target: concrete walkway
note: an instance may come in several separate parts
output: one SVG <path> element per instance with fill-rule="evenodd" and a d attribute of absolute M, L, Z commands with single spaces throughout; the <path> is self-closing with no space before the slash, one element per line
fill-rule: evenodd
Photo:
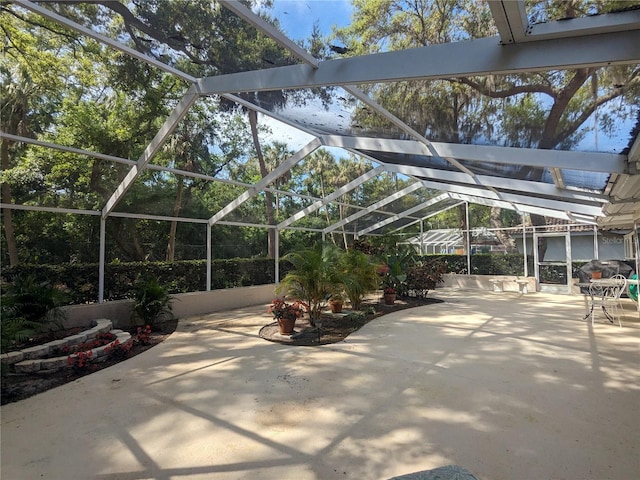
<path fill-rule="evenodd" d="M 449 464 L 461 465 L 483 480 L 636 479 L 640 466 L 640 323 L 630 304 L 623 327 L 581 321 L 586 307 L 581 296 L 450 291 L 439 288 L 433 295 L 447 302 L 381 316 L 342 343 L 320 347 L 289 347 L 260 340 L 258 328 L 271 321 L 263 306 L 183 320 L 168 341 L 127 361 L 29 399 L 2 407 L 1 478 L 5 480 L 52 479 L 156 480 L 231 479 L 381 479 Z"/>

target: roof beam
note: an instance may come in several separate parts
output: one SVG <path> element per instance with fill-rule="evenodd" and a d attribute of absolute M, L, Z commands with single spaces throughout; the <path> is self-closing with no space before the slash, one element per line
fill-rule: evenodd
<path fill-rule="evenodd" d="M 499 199 L 493 192 L 468 186 L 453 185 L 429 181 L 422 181 L 429 188 L 434 188 L 464 195 L 470 195 L 480 198 L 485 198 L 496 201 L 512 202 L 519 210 L 521 206 L 527 205 L 544 209 L 566 211 L 589 216 L 597 216 L 602 215 L 602 207 L 556 200 L 528 196 L 524 194 L 503 193 Z M 501 208 L 510 208 L 505 206 L 501 206 Z"/>
<path fill-rule="evenodd" d="M 413 221 L 397 229 L 392 231 L 391 233 L 394 233 L 406 228 L 418 222 L 420 222 L 456 207 L 466 202 L 460 201 L 438 211 L 422 217 L 419 219 Z"/>
<path fill-rule="evenodd" d="M 298 212 L 282 222 L 276 228 L 281 229 L 285 228 L 309 214 L 317 210 L 338 198 L 348 192 L 356 188 L 363 183 L 379 175 L 384 172 L 384 167 L 380 166 L 370 170 L 364 174 L 341 187 L 329 195 Z"/>
<path fill-rule="evenodd" d="M 279 165 L 257 183 L 224 207 L 209 219 L 209 225 L 211 226 L 218 222 L 245 202 L 256 195 L 270 184 L 289 170 L 302 159 L 321 146 L 319 139 L 314 139 L 304 147 Z"/>
<path fill-rule="evenodd" d="M 432 146 L 438 154 L 438 158 L 451 157 L 461 160 L 475 161 L 508 165 L 527 166 L 543 168 L 557 168 L 608 173 L 625 173 L 627 168 L 626 161 L 627 155 L 591 152 L 568 151 L 475 145 L 432 142 Z M 400 140 L 364 137 L 353 137 L 333 135 L 320 136 L 324 145 L 359 150 L 367 150 L 415 155 L 435 156 L 419 142 L 412 140 Z"/>
<path fill-rule="evenodd" d="M 0 208 L 13 210 L 36 211 L 53 213 L 62 214 L 76 214 L 96 216 L 100 216 L 102 212 L 92 210 L 80 209 L 76 209 L 57 207 L 48 207 L 29 205 L 18 204 L 8 203 L 0 203 Z"/>
<path fill-rule="evenodd" d="M 274 40 L 283 47 L 293 53 L 308 64 L 312 66 L 317 67 L 319 63 L 317 59 L 277 29 L 271 24 L 267 22 L 261 17 L 250 10 L 237 0 L 218 0 L 220 4 L 233 12 L 241 18 L 252 25 L 258 30 Z"/>
<path fill-rule="evenodd" d="M 156 135 L 151 141 L 138 160 L 136 165 L 132 167 L 107 202 L 102 211 L 103 218 L 105 218 L 112 212 L 115 207 L 135 181 L 145 169 L 151 160 L 187 113 L 189 109 L 195 102 L 198 97 L 194 92 L 194 86 L 191 86 L 170 115 L 165 121 Z"/>
<path fill-rule="evenodd" d="M 589 202 L 596 203 L 605 203 L 610 200 L 607 196 L 592 193 L 560 189 L 554 185 L 546 183 L 509 178 L 477 175 L 478 185 L 490 188 L 494 188 L 506 190 L 517 190 L 528 193 L 553 197 L 557 197 L 571 201 Z M 470 185 L 474 185 L 466 174 L 459 172 L 429 168 L 390 164 L 385 164 L 388 171 L 399 173 L 420 178 L 424 178 L 435 181 L 466 183 Z"/>
<path fill-rule="evenodd" d="M 370 213 L 374 212 L 382 207 L 399 199 L 417 190 L 424 188 L 421 182 L 416 182 L 401 190 L 392 194 L 360 211 L 353 214 L 331 225 L 323 230 L 323 234 L 327 234 Z"/>
<path fill-rule="evenodd" d="M 379 229 L 401 218 L 409 217 L 414 213 L 424 209 L 430 206 L 442 202 L 450 197 L 447 195 L 438 195 L 440 196 L 434 197 L 427 201 L 406 210 L 400 214 L 394 215 L 389 218 L 376 223 L 356 233 L 357 238 L 358 237 Z"/>
<path fill-rule="evenodd" d="M 471 195 L 455 193 L 451 193 L 451 197 L 457 199 L 477 204 L 514 210 L 521 213 L 527 213 L 564 219 L 567 220 L 571 220 L 566 211 L 535 207 L 535 206 L 521 204 L 517 205 L 508 204 L 508 203 L 475 196 Z"/>
<path fill-rule="evenodd" d="M 501 39 L 501 43 L 506 44 L 511 44 L 525 40 L 526 36 L 526 30 L 528 26 L 524 2 L 520 1 L 489 0 L 489 7 L 493 17 Z"/>
<path fill-rule="evenodd" d="M 594 15 L 557 21 L 539 23 L 529 25 L 527 33 L 526 41 L 536 41 L 560 38 L 573 37 L 634 30 L 640 29 L 640 10 L 632 10 L 630 11 Z"/>
<path fill-rule="evenodd" d="M 222 0 L 222 4 L 250 23 L 257 29 L 277 42 L 311 67 L 317 69 L 319 65 L 319 61 L 311 55 L 304 49 L 288 38 L 259 16 L 236 0 Z M 396 126 L 404 132 L 413 137 L 425 145 L 428 149 L 432 150 L 430 141 L 425 137 L 372 99 L 358 88 L 351 86 L 342 86 L 345 90 Z M 456 168 L 470 175 L 474 174 L 456 160 L 451 158 L 446 158 L 446 160 Z"/>
<path fill-rule="evenodd" d="M 296 65 L 203 78 L 198 81 L 198 94 L 210 95 L 249 91 L 261 91 L 384 82 L 437 79 L 473 76 L 511 74 L 562 69 L 573 69 L 608 65 L 640 63 L 640 31 L 626 31 L 590 36 L 557 39 L 500 46 L 499 36 L 361 56 L 322 62 L 317 68 L 307 65 Z"/>
<path fill-rule="evenodd" d="M 131 165 L 136 165 L 136 161 L 110 155 L 100 153 L 52 143 L 31 138 L 10 134 L 0 131 L 0 138 L 4 138 L 11 141 L 25 143 L 58 150 L 79 155 L 120 163 Z"/>

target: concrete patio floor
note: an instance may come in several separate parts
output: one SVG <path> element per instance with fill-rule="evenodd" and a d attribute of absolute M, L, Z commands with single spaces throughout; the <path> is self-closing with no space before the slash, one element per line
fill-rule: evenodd
<path fill-rule="evenodd" d="M 258 328 L 271 321 L 263 306 L 184 319 L 169 340 L 134 358 L 26 400 L 2 406 L 1 475 L 2 480 L 53 479 L 329 479 L 381 479 L 449 464 L 461 465 L 483 480 L 632 479 L 640 472 L 640 321 L 629 300 L 623 327 L 582 321 L 586 305 L 582 296 L 498 293 L 439 289 L 431 294 L 446 302 L 402 311 L 376 319 L 341 343 L 319 347 L 294 347 L 266 342 L 258 337 Z"/>

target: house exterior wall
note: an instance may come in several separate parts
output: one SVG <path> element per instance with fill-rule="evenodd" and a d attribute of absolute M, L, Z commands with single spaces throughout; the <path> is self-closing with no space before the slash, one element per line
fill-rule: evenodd
<path fill-rule="evenodd" d="M 598 243 L 599 259 L 625 259 L 623 235 L 610 232 L 598 232 Z M 593 234 L 588 232 L 571 233 L 571 239 L 572 261 L 587 261 L 595 258 L 593 246 Z M 547 251 L 545 257 L 545 261 L 561 261 L 565 260 L 565 238 L 563 237 L 547 237 Z M 532 256 L 532 236 L 527 235 L 527 254 Z M 519 253 L 523 253 L 522 242 L 522 236 L 516 239 Z"/>

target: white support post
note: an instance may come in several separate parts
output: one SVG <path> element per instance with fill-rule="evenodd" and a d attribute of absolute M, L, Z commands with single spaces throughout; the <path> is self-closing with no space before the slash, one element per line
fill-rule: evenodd
<path fill-rule="evenodd" d="M 471 275 L 471 259 L 470 236 L 469 213 L 468 202 L 465 202 L 466 229 L 465 236 L 466 234 L 467 266 L 467 275 Z"/>
<path fill-rule="evenodd" d="M 207 243 L 206 248 L 207 260 L 206 264 L 207 268 L 206 281 L 206 291 L 211 291 L 211 277 L 212 255 L 212 227 L 208 224 L 204 226 L 207 228 L 206 235 L 206 241 Z"/>
<path fill-rule="evenodd" d="M 103 304 L 104 300 L 105 259 L 106 245 L 106 219 L 101 217 L 100 220 L 100 234 L 99 257 L 99 277 L 98 296 L 99 294 L 98 302 Z"/>
<path fill-rule="evenodd" d="M 424 249 L 424 229 L 423 220 L 420 220 L 420 254 L 423 255 L 425 254 Z"/>
<path fill-rule="evenodd" d="M 280 231 L 276 226 L 275 233 L 275 260 L 274 258 L 275 264 L 274 266 L 275 270 L 275 281 L 276 285 L 280 283 L 280 273 L 279 264 L 280 256 L 279 249 Z"/>
<path fill-rule="evenodd" d="M 594 259 L 598 260 L 599 258 L 598 234 L 598 232 L 597 225 L 593 225 L 593 241 Z"/>
<path fill-rule="evenodd" d="M 528 275 L 528 258 L 527 254 L 526 231 L 526 227 L 525 218 L 524 214 L 521 214 L 523 229 L 522 236 L 523 234 L 523 248 L 524 276 L 527 277 Z"/>
<path fill-rule="evenodd" d="M 567 234 L 565 238 L 566 245 L 567 277 L 567 283 L 568 293 L 571 294 L 572 292 L 572 262 L 571 239 L 571 235 L 570 228 L 571 227 L 567 226 Z"/>
<path fill-rule="evenodd" d="M 536 228 L 537 227 L 533 226 L 533 243 L 532 247 L 534 256 L 534 276 L 538 284 L 540 283 L 539 267 L 538 263 L 539 259 L 538 252 L 538 238 Z"/>

